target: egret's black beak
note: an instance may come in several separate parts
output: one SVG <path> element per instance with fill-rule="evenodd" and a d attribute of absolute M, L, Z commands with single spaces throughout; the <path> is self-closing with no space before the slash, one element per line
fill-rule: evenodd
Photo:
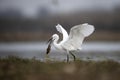
<path fill-rule="evenodd" d="M 53 42 L 52 38 L 53 40 L 52 36 L 48 41 L 47 43 L 51 44 Z"/>

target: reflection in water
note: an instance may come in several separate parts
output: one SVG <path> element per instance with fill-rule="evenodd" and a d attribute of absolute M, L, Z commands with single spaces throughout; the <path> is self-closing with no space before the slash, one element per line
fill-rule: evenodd
<path fill-rule="evenodd" d="M 79 58 L 85 60 L 104 60 L 111 59 L 117 61 L 119 61 L 120 63 L 120 42 L 115 43 L 113 42 L 85 42 L 87 43 L 83 43 L 83 50 L 80 52 L 75 52 L 76 57 L 79 59 Z M 31 58 L 35 57 L 37 59 L 44 60 L 46 55 L 45 56 L 47 45 L 46 43 L 39 42 L 35 42 L 23 43 L 19 42 L 21 43 L 0 43 L 0 55 L 1 57 L 5 57 L 10 55 L 12 56 L 16 56 L 24 58 Z M 49 53 L 49 57 L 52 59 L 59 60 L 65 60 L 66 58 L 66 54 L 63 52 L 55 50 L 57 49 L 52 48 L 52 50 L 50 54 Z M 72 60 L 72 57 L 71 58 Z"/>

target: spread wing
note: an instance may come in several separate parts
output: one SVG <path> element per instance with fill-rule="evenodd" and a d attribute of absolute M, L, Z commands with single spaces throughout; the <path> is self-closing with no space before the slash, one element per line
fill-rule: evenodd
<path fill-rule="evenodd" d="M 90 25 L 86 23 L 85 24 L 77 25 L 71 28 L 68 40 L 63 44 L 63 47 L 68 50 L 72 50 L 81 49 L 81 46 L 84 39 L 86 37 L 93 33 L 94 29 L 94 26 L 92 25 Z"/>
<path fill-rule="evenodd" d="M 68 39 L 68 34 L 66 30 L 59 24 L 56 26 L 57 31 L 63 35 L 63 41 L 62 39 L 63 42 L 66 41 L 67 37 Z"/>

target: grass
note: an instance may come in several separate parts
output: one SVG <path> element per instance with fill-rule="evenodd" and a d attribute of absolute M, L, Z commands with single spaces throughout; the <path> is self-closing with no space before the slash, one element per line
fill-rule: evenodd
<path fill-rule="evenodd" d="M 68 62 L 70 63 L 62 62 L 52 62 L 54 61 L 42 62 L 41 61 L 34 59 L 36 58 L 30 59 L 23 59 L 16 57 L 11 56 L 7 58 L 1 58 L 0 61 L 0 80 L 120 80 L 120 63 L 109 60 L 107 61 L 101 61 L 97 62 L 93 61 L 86 61 L 78 60 L 74 62 Z"/>

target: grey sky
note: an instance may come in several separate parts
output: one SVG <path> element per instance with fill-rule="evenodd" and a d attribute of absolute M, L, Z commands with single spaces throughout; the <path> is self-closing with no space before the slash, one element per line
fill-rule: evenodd
<path fill-rule="evenodd" d="M 112 7 L 113 9 L 115 5 L 120 5 L 120 0 L 0 0 L 0 11 L 9 10 L 7 9 L 14 8 L 20 10 L 26 15 L 31 16 L 35 15 L 38 9 L 38 8 L 43 7 L 49 8 L 48 9 L 52 12 L 54 13 L 59 12 L 57 13 L 61 12 L 64 13 L 76 10 L 89 10 L 97 8 L 101 9 L 112 10 Z"/>

